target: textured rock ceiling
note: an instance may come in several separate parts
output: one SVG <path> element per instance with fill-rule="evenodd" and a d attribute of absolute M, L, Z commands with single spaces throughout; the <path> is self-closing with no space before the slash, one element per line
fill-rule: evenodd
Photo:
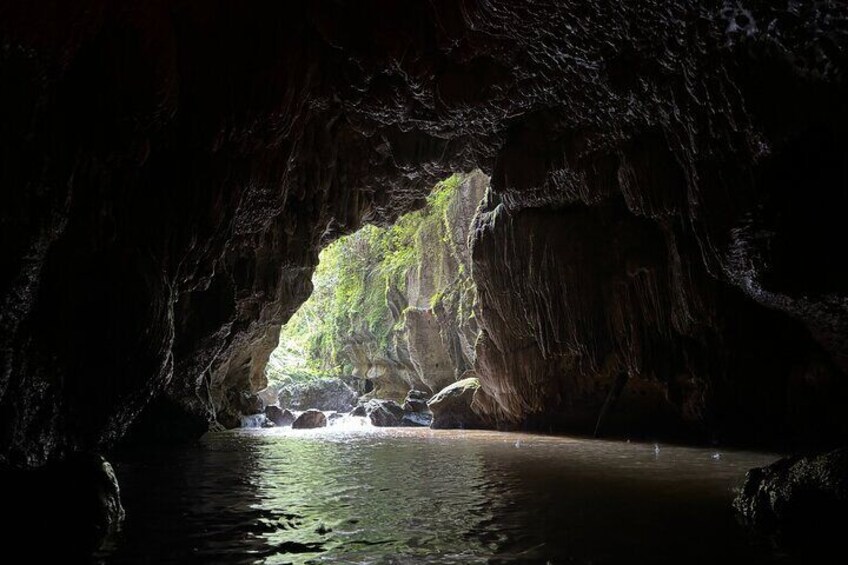
<path fill-rule="evenodd" d="M 118 438 L 150 400 L 201 421 L 228 405 L 228 393 L 262 387 L 262 369 L 282 324 L 308 295 L 310 274 L 322 245 L 366 221 L 384 223 L 417 206 L 436 178 L 478 166 L 493 176 L 489 207 L 478 222 L 475 257 L 485 335 L 478 351 L 483 391 L 479 409 L 500 422 L 556 421 L 584 428 L 625 374 L 623 428 L 633 430 L 656 416 L 725 437 L 754 424 L 753 438 L 826 432 L 844 440 L 848 321 L 843 254 L 846 181 L 846 8 L 843 2 L 749 1 L 376 1 L 246 2 L 160 0 L 138 4 L 90 0 L 0 2 L 0 257 L 0 427 L 0 462 L 32 466 L 73 451 L 102 449 Z"/>

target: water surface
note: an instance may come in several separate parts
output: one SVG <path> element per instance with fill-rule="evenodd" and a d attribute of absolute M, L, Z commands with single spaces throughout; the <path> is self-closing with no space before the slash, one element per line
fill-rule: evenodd
<path fill-rule="evenodd" d="M 128 517 L 123 529 L 99 556 L 103 563 L 591 563 L 789 563 L 793 561 L 738 525 L 730 507 L 733 491 L 748 468 L 769 463 L 777 456 L 756 453 L 483 431 L 454 431 L 345 425 L 316 430 L 245 430 L 207 435 L 198 446 L 116 462 Z"/>

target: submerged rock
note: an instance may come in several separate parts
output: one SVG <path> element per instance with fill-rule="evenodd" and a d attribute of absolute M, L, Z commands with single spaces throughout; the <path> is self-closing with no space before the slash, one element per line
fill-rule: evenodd
<path fill-rule="evenodd" d="M 279 406 L 272 405 L 265 408 L 265 415 L 268 421 L 272 422 L 276 426 L 290 426 L 296 419 L 293 413 L 289 410 L 280 408 Z"/>
<path fill-rule="evenodd" d="M 342 414 L 338 412 L 333 412 L 327 416 L 328 425 L 331 425 L 336 422 L 344 418 L 344 414 Z"/>
<path fill-rule="evenodd" d="M 292 426 L 293 429 L 306 429 L 322 427 L 327 427 L 327 419 L 324 413 L 318 410 L 311 409 L 304 412 L 293 421 Z"/>
<path fill-rule="evenodd" d="M 309 382 L 286 385 L 279 390 L 278 397 L 280 406 L 295 409 L 312 409 L 331 411 L 346 412 L 352 409 L 358 398 L 358 394 L 340 379 L 322 379 Z"/>
<path fill-rule="evenodd" d="M 480 418 L 472 409 L 472 403 L 475 394 L 481 385 L 477 377 L 468 377 L 446 387 L 438 393 L 427 403 L 434 416 L 430 427 L 439 429 L 460 428 L 476 428 L 483 427 L 483 423 Z"/>
<path fill-rule="evenodd" d="M 748 472 L 742 489 L 734 501 L 734 507 L 746 521 L 755 526 L 776 531 L 794 538 L 820 537 L 828 531 L 848 514 L 848 447 L 817 456 L 785 458 L 765 467 L 752 469 Z"/>

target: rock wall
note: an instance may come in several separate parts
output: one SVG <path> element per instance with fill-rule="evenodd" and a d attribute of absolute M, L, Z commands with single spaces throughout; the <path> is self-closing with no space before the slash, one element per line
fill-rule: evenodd
<path fill-rule="evenodd" d="M 140 5 L 92 0 L 64 3 L 35 1 L 0 4 L 0 184 L 3 188 L 0 215 L 0 463 L 32 467 L 77 451 L 101 450 L 117 440 L 151 400 L 203 422 L 225 408 L 229 390 L 256 390 L 279 327 L 309 293 L 309 278 L 320 247 L 364 221 L 385 222 L 416 206 L 438 178 L 479 167 L 492 175 L 492 197 L 476 234 L 475 263 L 485 338 L 478 349 L 482 410 L 494 418 L 518 422 L 559 412 L 583 427 L 592 420 L 613 379 L 622 399 L 640 390 L 694 426 L 724 431 L 755 423 L 760 436 L 831 434 L 845 440 L 845 419 L 831 409 L 844 403 L 848 358 L 847 274 L 838 259 L 846 209 L 846 10 L 844 3 L 755 0 L 586 2 L 532 0 L 251 2 L 161 0 Z M 511 372 L 515 352 L 535 369 Z M 555 391 L 541 401 L 534 385 Z M 518 289 L 520 275 L 534 283 Z"/>
<path fill-rule="evenodd" d="M 831 50 L 845 38 L 845 9 L 829 5 L 725 4 L 721 11 L 673 12 L 683 27 L 646 52 L 640 43 L 604 63 L 596 103 L 570 114 L 547 110 L 511 129 L 492 174 L 492 193 L 476 227 L 473 274 L 479 288 L 483 337 L 478 348 L 478 371 L 484 388 L 477 407 L 497 422 L 553 426 L 588 432 L 699 434 L 710 439 L 758 442 L 841 442 L 848 430 L 841 408 L 847 399 L 844 336 L 846 280 L 825 249 L 841 238 L 835 230 L 846 204 L 845 140 L 844 80 L 844 51 Z M 647 12 L 642 23 L 661 36 L 664 22 Z M 832 7 L 830 25 L 819 20 Z"/>
<path fill-rule="evenodd" d="M 471 277 L 470 231 L 475 213 L 488 185 L 488 177 L 479 170 L 463 176 L 444 212 L 444 217 L 435 218 L 436 222 L 423 224 L 417 235 L 418 260 L 406 273 L 405 289 L 390 287 L 387 292 L 387 308 L 396 329 L 392 330 L 387 346 L 383 346 L 372 336 L 362 333 L 350 337 L 345 354 L 353 363 L 355 376 L 372 381 L 375 385 L 370 397 L 402 401 L 410 390 L 422 390 L 435 393 L 454 382 L 474 364 L 474 346 L 479 332 L 473 310 L 476 299 L 476 289 Z"/>

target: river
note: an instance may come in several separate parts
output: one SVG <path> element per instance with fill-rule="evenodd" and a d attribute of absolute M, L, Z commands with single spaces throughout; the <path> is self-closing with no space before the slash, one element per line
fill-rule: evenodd
<path fill-rule="evenodd" d="M 318 430 L 269 429 L 207 434 L 197 446 L 121 457 L 116 464 L 128 520 L 97 556 L 100 563 L 281 563 L 594 563 L 789 563 L 793 561 L 737 524 L 729 502 L 748 468 L 772 462 L 777 456 L 752 452 L 485 431 L 456 431 L 403 428 L 375 428 L 351 422 Z"/>

